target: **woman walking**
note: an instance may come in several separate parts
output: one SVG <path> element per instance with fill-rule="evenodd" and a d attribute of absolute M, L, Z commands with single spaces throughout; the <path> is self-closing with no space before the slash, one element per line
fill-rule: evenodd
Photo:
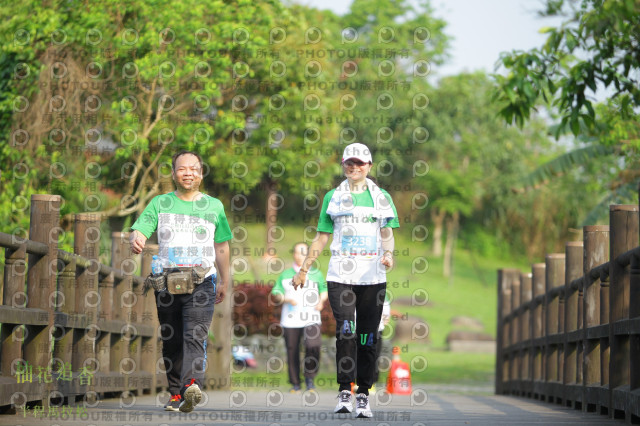
<path fill-rule="evenodd" d="M 386 291 L 386 270 L 393 267 L 394 238 L 392 229 L 399 227 L 396 209 L 389 194 L 367 177 L 372 167 L 372 156 L 367 146 L 357 143 L 345 147 L 342 159 L 342 167 L 346 180 L 325 195 L 318 223 L 317 234 L 299 271 L 293 280 L 294 288 L 303 286 L 310 267 L 324 248 L 332 233 L 331 254 L 327 275 L 328 298 L 336 321 L 336 361 L 339 392 L 335 413 L 349 413 L 353 411 L 351 382 L 357 383 L 356 408 L 357 417 L 372 417 L 368 396 L 370 388 L 373 384 L 376 359 L 377 332 L 381 317 Z"/>

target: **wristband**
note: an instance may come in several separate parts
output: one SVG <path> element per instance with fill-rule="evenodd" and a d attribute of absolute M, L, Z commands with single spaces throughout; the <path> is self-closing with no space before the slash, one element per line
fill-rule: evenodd
<path fill-rule="evenodd" d="M 383 257 L 386 257 L 388 253 L 389 254 L 390 254 L 392 258 L 393 254 L 391 250 L 387 250 L 383 253 Z"/>

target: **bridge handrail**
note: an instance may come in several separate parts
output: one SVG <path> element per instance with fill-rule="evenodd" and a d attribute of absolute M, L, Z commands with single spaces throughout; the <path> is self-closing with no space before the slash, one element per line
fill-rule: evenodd
<path fill-rule="evenodd" d="M 565 253 L 547 254 L 545 262 L 532 265 L 532 272 L 526 274 L 514 269 L 499 269 L 498 274 L 498 314 L 496 373 L 496 393 L 520 395 L 563 404 L 628 420 L 640 417 L 640 218 L 638 205 L 610 205 L 610 226 L 587 226 L 583 228 L 584 242 L 567 242 Z"/>
<path fill-rule="evenodd" d="M 22 237 L 26 232 L 18 230 L 12 234 L 0 233 L 0 249 L 4 248 L 4 275 L 1 289 L 0 325 L 0 413 L 12 406 L 17 407 L 40 402 L 45 407 L 53 400 L 72 402 L 80 397 L 94 400 L 105 394 L 130 392 L 134 394 L 150 393 L 167 387 L 158 331 L 157 310 L 153 291 L 143 293 L 144 277 L 150 272 L 151 257 L 158 252 L 158 245 L 147 244 L 142 254 L 135 258 L 129 247 L 128 233 L 112 232 L 111 265 L 99 263 L 100 216 L 89 213 L 76 214 L 74 218 L 74 254 L 58 248 L 61 197 L 55 195 L 37 194 L 31 197 L 29 239 Z M 216 320 L 211 330 L 217 338 L 207 345 L 209 360 L 204 382 L 205 388 L 224 388 L 230 386 L 231 334 L 231 296 L 216 307 Z"/>

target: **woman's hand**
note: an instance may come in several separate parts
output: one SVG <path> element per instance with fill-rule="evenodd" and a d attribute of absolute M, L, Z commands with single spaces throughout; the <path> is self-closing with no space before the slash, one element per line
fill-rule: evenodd
<path fill-rule="evenodd" d="M 391 252 L 387 250 L 387 253 L 386 251 L 381 259 L 381 264 L 385 266 L 387 270 L 393 268 L 394 262 L 393 256 Z"/>
<path fill-rule="evenodd" d="M 292 284 L 294 288 L 296 291 L 298 287 L 304 287 L 304 283 L 306 282 L 307 271 L 300 269 L 300 271 L 293 277 Z"/>

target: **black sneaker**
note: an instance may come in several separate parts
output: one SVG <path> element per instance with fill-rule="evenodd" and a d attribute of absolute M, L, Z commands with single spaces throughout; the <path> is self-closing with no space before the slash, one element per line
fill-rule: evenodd
<path fill-rule="evenodd" d="M 179 411 L 179 407 L 181 402 L 181 396 L 179 395 L 172 395 L 170 399 L 164 407 L 165 411 Z"/>
<path fill-rule="evenodd" d="M 301 393 L 301 389 L 300 385 L 293 385 L 293 387 L 288 391 L 290 392 L 288 393 L 297 394 Z"/>
<path fill-rule="evenodd" d="M 307 390 L 315 390 L 315 386 L 313 378 L 305 378 L 305 382 Z"/>

